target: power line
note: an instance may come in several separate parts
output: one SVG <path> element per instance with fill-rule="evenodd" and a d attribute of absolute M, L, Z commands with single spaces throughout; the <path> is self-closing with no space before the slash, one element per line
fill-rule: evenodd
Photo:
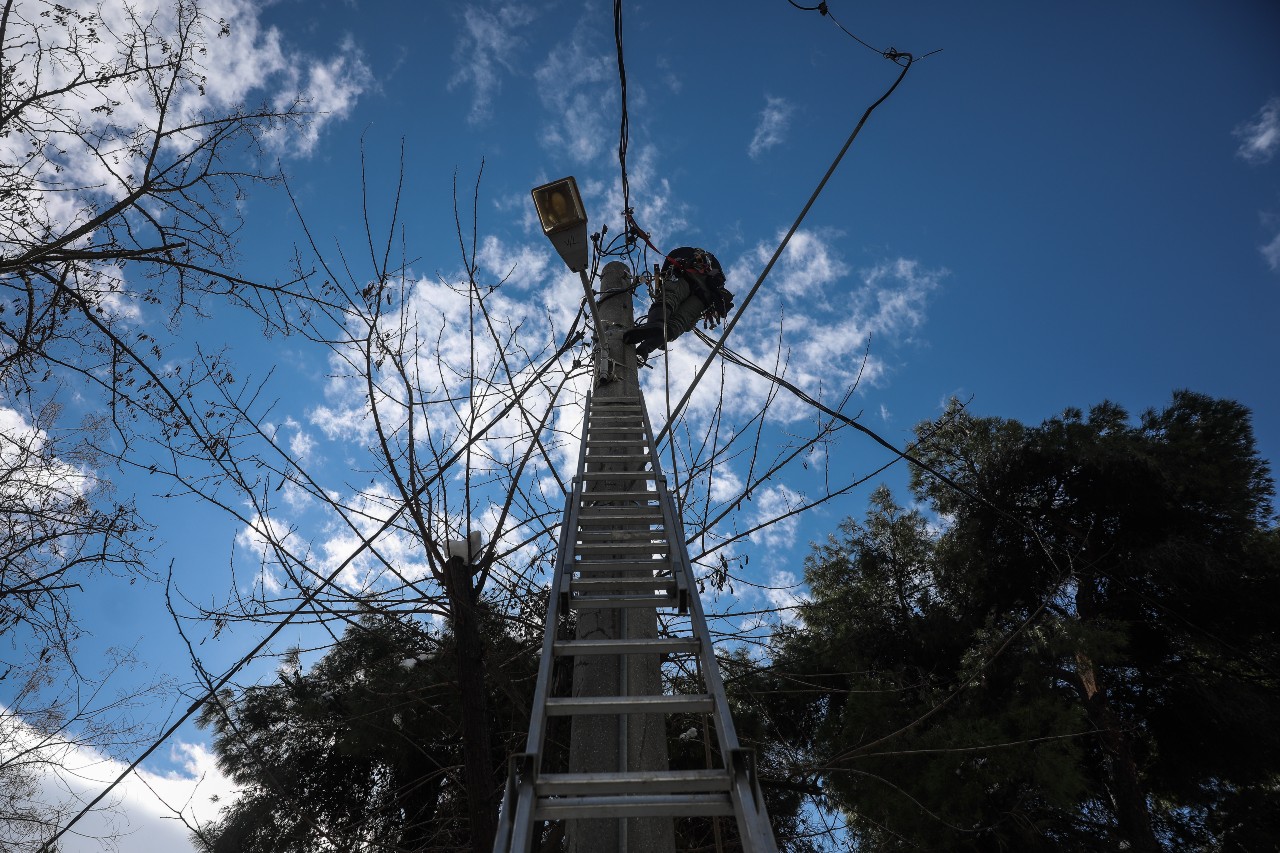
<path fill-rule="evenodd" d="M 857 35 L 841 24 L 831 12 L 826 2 L 820 2 L 815 6 L 801 6 L 793 0 L 787 0 L 793 7 L 802 11 L 816 11 L 831 20 L 834 25 L 861 46 L 898 64 L 902 64 L 899 60 L 910 55 L 902 53 L 891 47 L 883 50 L 876 47 Z M 938 49 L 922 55 L 919 59 L 923 59 L 938 53 L 942 49 Z M 916 60 L 908 58 L 907 64 Z"/>
<path fill-rule="evenodd" d="M 620 88 L 621 111 L 618 150 L 623 200 L 623 215 L 625 221 L 631 213 L 629 182 L 626 161 L 629 143 L 629 121 L 627 99 L 627 87 L 623 43 L 622 0 L 615 0 L 613 6 L 614 30 Z M 628 249 L 633 242 L 630 236 L 630 228 L 623 230 L 627 238 Z"/>
<path fill-rule="evenodd" d="M 193 702 L 179 718 L 156 739 L 105 788 L 41 846 L 40 853 L 53 853 L 56 841 L 87 814 L 185 723 L 211 696 L 215 696 L 234 676 L 256 657 L 299 615 L 308 608 L 323 589 L 333 584 L 338 576 L 396 522 L 410 503 L 406 500 L 368 537 L 361 536 L 360 545 L 319 584 L 305 592 L 301 601 L 253 648 L 213 683 L 200 698 Z M 523 396 L 523 391 L 518 394 L 464 446 L 443 462 L 434 474 L 426 479 L 410 496 L 410 500 L 421 495 L 460 459 L 470 445 L 481 438 L 509 414 Z M 581 334 L 576 328 L 583 315 L 581 309 L 564 342 L 523 387 L 526 392 L 578 341 Z"/>
<path fill-rule="evenodd" d="M 907 73 L 914 61 L 910 54 L 900 54 L 906 61 L 896 79 L 880 98 L 867 108 L 768 262 L 736 313 L 726 326 L 719 339 L 695 376 L 693 381 L 677 405 L 671 417 L 655 438 L 655 445 L 659 445 L 668 434 L 673 423 L 682 413 L 697 386 L 722 348 L 726 339 L 733 330 L 786 247 L 874 110 L 892 95 Z"/>

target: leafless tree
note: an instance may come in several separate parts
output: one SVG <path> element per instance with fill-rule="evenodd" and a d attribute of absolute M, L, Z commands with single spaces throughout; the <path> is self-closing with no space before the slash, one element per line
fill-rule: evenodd
<path fill-rule="evenodd" d="M 286 285 L 255 285 L 234 274 L 238 201 L 252 184 L 277 180 L 260 169 L 263 140 L 308 121 L 303 104 L 296 99 L 250 107 L 207 97 L 205 63 L 210 42 L 230 35 L 230 23 L 208 18 L 196 0 L 175 0 L 144 14 L 127 4 L 63 4 L 44 0 L 5 0 L 0 6 L 0 436 L 0 678 L 9 678 L 8 704 L 0 709 L 0 788 L 15 792 L 31 784 L 32 756 L 47 756 L 48 749 L 16 749 L 27 740 L 126 748 L 136 734 L 119 704 L 96 701 L 108 673 L 82 672 L 76 664 L 75 594 L 98 572 L 145 579 L 149 532 L 131 499 L 114 495 L 103 447 L 109 432 L 126 448 L 140 432 L 171 437 L 187 426 L 172 404 L 176 396 L 205 378 L 165 372 L 166 344 L 131 322 L 146 312 L 161 313 L 173 325 L 211 296 L 260 308 Z M 70 392 L 100 412 L 67 422 L 60 399 Z M 14 800 L 0 801 L 0 819 L 35 826 Z M 218 450 L 202 435 L 196 441 L 207 456 Z M 17 829 L 5 849 L 19 849 Z"/>
<path fill-rule="evenodd" d="M 503 740 L 519 743 L 521 732 L 493 732 L 485 706 L 486 681 L 493 675 L 475 615 L 480 606 L 504 615 L 512 632 L 534 646 L 540 641 L 549 565 L 576 453 L 584 393 L 590 385 L 590 361 L 579 342 L 587 325 L 573 285 L 562 289 L 568 305 L 543 310 L 504 277 L 487 278 L 478 259 L 477 184 L 469 225 L 458 216 L 459 273 L 432 279 L 416 275 L 398 223 L 402 191 L 397 187 L 386 231 L 375 232 L 366 206 L 364 245 L 325 251 L 309 234 L 294 276 L 306 298 L 290 314 L 287 326 L 325 351 L 332 384 L 345 389 L 349 407 L 339 417 L 367 454 L 343 485 L 327 482 L 278 438 L 268 383 L 235 390 L 216 381 L 217 370 L 204 370 L 223 395 L 217 406 L 226 439 L 222 476 L 203 481 L 169 471 L 185 489 L 222 503 L 254 532 L 264 556 L 260 571 L 278 579 L 247 599 L 234 583 L 225 607 L 189 612 L 220 627 L 234 621 L 347 623 L 372 610 L 410 620 L 429 616 L 447 621 L 458 642 L 458 687 L 469 710 L 459 723 L 465 758 L 454 779 L 468 800 L 475 849 L 490 847 L 499 787 L 490 747 Z M 808 422 L 779 414 L 794 435 L 781 446 L 763 447 L 761 439 L 783 381 L 778 379 L 750 417 L 725 416 L 722 386 L 712 429 L 704 432 L 676 429 L 670 453 L 691 541 L 701 543 L 707 589 L 733 589 L 727 560 L 719 556 L 735 542 L 849 490 L 829 477 L 820 495 L 795 494 L 773 514 L 752 512 L 752 523 L 726 533 L 750 504 L 752 493 L 784 478 L 791 467 L 807 466 L 815 447 L 836 441 L 846 424 L 826 415 Z M 352 533 L 361 556 L 338 566 L 293 529 L 277 494 L 285 489 L 306 495 Z M 748 477 L 735 493 L 712 488 L 718 471 L 730 462 L 745 462 Z M 229 479 L 250 502 L 250 510 L 236 509 L 217 493 Z M 780 350 L 773 370 L 785 374 L 785 353 Z"/>
<path fill-rule="evenodd" d="M 161 475 L 256 530 L 271 568 L 284 574 L 282 593 L 245 600 L 234 586 L 229 607 L 201 613 L 218 629 L 232 619 L 278 622 L 307 593 L 305 617 L 326 626 L 369 610 L 448 619 L 459 640 L 459 684 L 474 703 L 484 703 L 485 660 L 474 614 L 481 604 L 505 613 L 515 633 L 540 635 L 546 566 L 552 552 L 590 362 L 578 346 L 582 312 L 512 313 L 503 277 L 486 279 L 477 260 L 478 222 L 457 226 L 462 272 L 433 285 L 448 309 L 425 299 L 396 217 L 377 235 L 365 210 L 367 267 L 309 241 L 284 283 L 249 282 L 235 272 L 236 202 L 251 184 L 275 179 L 253 167 L 264 139 L 307 120 L 299 102 L 227 108 L 206 104 L 201 59 L 207 41 L 225 36 L 228 24 L 207 19 L 193 0 L 175 0 L 171 15 L 111 17 L 39 0 L 4 0 L 0 21 L 0 358 L 0 386 L 30 429 L 5 450 L 6 483 L 43 483 L 40 507 L 12 503 L 9 550 L 22 558 L 1 579 L 0 618 L 47 629 L 68 650 L 75 640 L 70 595 L 88 568 L 140 571 L 143 525 L 129 500 L 114 501 L 99 466 L 104 457 Z M 128 322 L 140 310 L 179 319 L 213 298 L 248 308 L 267 328 L 308 338 L 327 353 L 337 380 L 364 388 L 356 419 L 370 454 L 346 484 L 325 483 L 278 440 L 270 409 L 270 376 L 249 383 L 220 350 L 174 361 L 162 341 Z M 708 432 L 677 431 L 668 452 L 685 508 L 688 539 L 699 544 L 709 587 L 728 588 L 735 580 L 725 553 L 732 543 L 847 490 L 837 474 L 818 495 L 795 494 L 781 510 L 728 532 L 756 490 L 778 479 L 846 426 L 830 416 L 811 421 L 781 448 L 762 449 L 761 437 L 780 383 L 774 382 L 756 414 L 731 423 L 720 406 Z M 286 487 L 328 508 L 362 546 L 337 583 L 322 556 L 276 525 L 277 491 Z M 497 791 L 482 713 L 467 714 L 465 786 L 480 847 L 493 822 Z M 56 420 L 58 388 L 70 382 L 99 396 L 103 414 L 64 437 Z M 748 475 L 736 495 L 712 488 L 718 471 L 732 459 L 748 460 Z M 132 452 L 138 442 L 164 449 L 159 459 Z M 781 350 L 773 373 L 786 374 Z"/>

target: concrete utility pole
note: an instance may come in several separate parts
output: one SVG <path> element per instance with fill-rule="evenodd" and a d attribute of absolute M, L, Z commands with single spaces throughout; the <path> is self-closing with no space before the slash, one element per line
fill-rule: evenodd
<path fill-rule="evenodd" d="M 622 716 L 575 716 L 572 723 L 569 768 L 572 773 L 668 770 L 666 722 L 663 714 L 634 714 Z M 602 335 L 597 343 L 594 394 L 596 400 L 639 398 L 638 366 L 633 347 L 622 342 L 622 334 L 634 324 L 630 271 L 624 263 L 610 262 L 602 272 L 597 308 Z M 674 849 L 674 822 L 669 816 L 625 819 L 579 819 L 566 822 L 570 853 L 672 853 Z M 660 655 L 579 655 L 574 661 L 572 696 L 661 695 Z M 577 616 L 576 640 L 657 638 L 657 610 L 646 608 L 613 609 L 582 609 Z M 637 471 L 644 461 L 633 443 L 644 438 L 638 434 L 615 436 L 619 442 L 634 442 L 629 446 L 591 448 L 586 455 L 586 472 Z M 599 491 L 617 492 L 646 489 L 645 480 L 603 480 L 591 484 Z M 620 573 L 583 572 L 585 578 L 624 577 Z M 636 463 L 615 460 L 623 455 L 637 455 Z M 615 457 L 613 461 L 592 461 L 593 456 Z M 635 531 L 636 525 L 613 528 Z M 629 555 L 619 553 L 616 559 L 627 560 Z"/>

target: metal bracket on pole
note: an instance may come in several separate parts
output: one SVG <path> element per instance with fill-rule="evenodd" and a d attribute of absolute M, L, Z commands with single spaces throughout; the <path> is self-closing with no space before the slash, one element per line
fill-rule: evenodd
<path fill-rule="evenodd" d="M 623 379 L 622 364 L 609 357 L 607 348 L 599 341 L 593 349 L 593 360 L 596 366 L 597 382 L 602 384 L 618 381 Z"/>

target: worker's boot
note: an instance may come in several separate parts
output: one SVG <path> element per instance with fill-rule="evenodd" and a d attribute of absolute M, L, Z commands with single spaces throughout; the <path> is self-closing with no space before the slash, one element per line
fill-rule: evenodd
<path fill-rule="evenodd" d="M 662 346 L 664 342 L 664 336 L 661 324 L 645 321 L 624 332 L 623 337 L 623 342 L 636 344 L 637 353 L 642 358 L 646 358 L 653 350 Z"/>
<path fill-rule="evenodd" d="M 661 334 L 661 325 L 645 319 L 637 323 L 631 328 L 624 332 L 622 339 L 624 343 L 638 343 L 648 337 Z"/>

